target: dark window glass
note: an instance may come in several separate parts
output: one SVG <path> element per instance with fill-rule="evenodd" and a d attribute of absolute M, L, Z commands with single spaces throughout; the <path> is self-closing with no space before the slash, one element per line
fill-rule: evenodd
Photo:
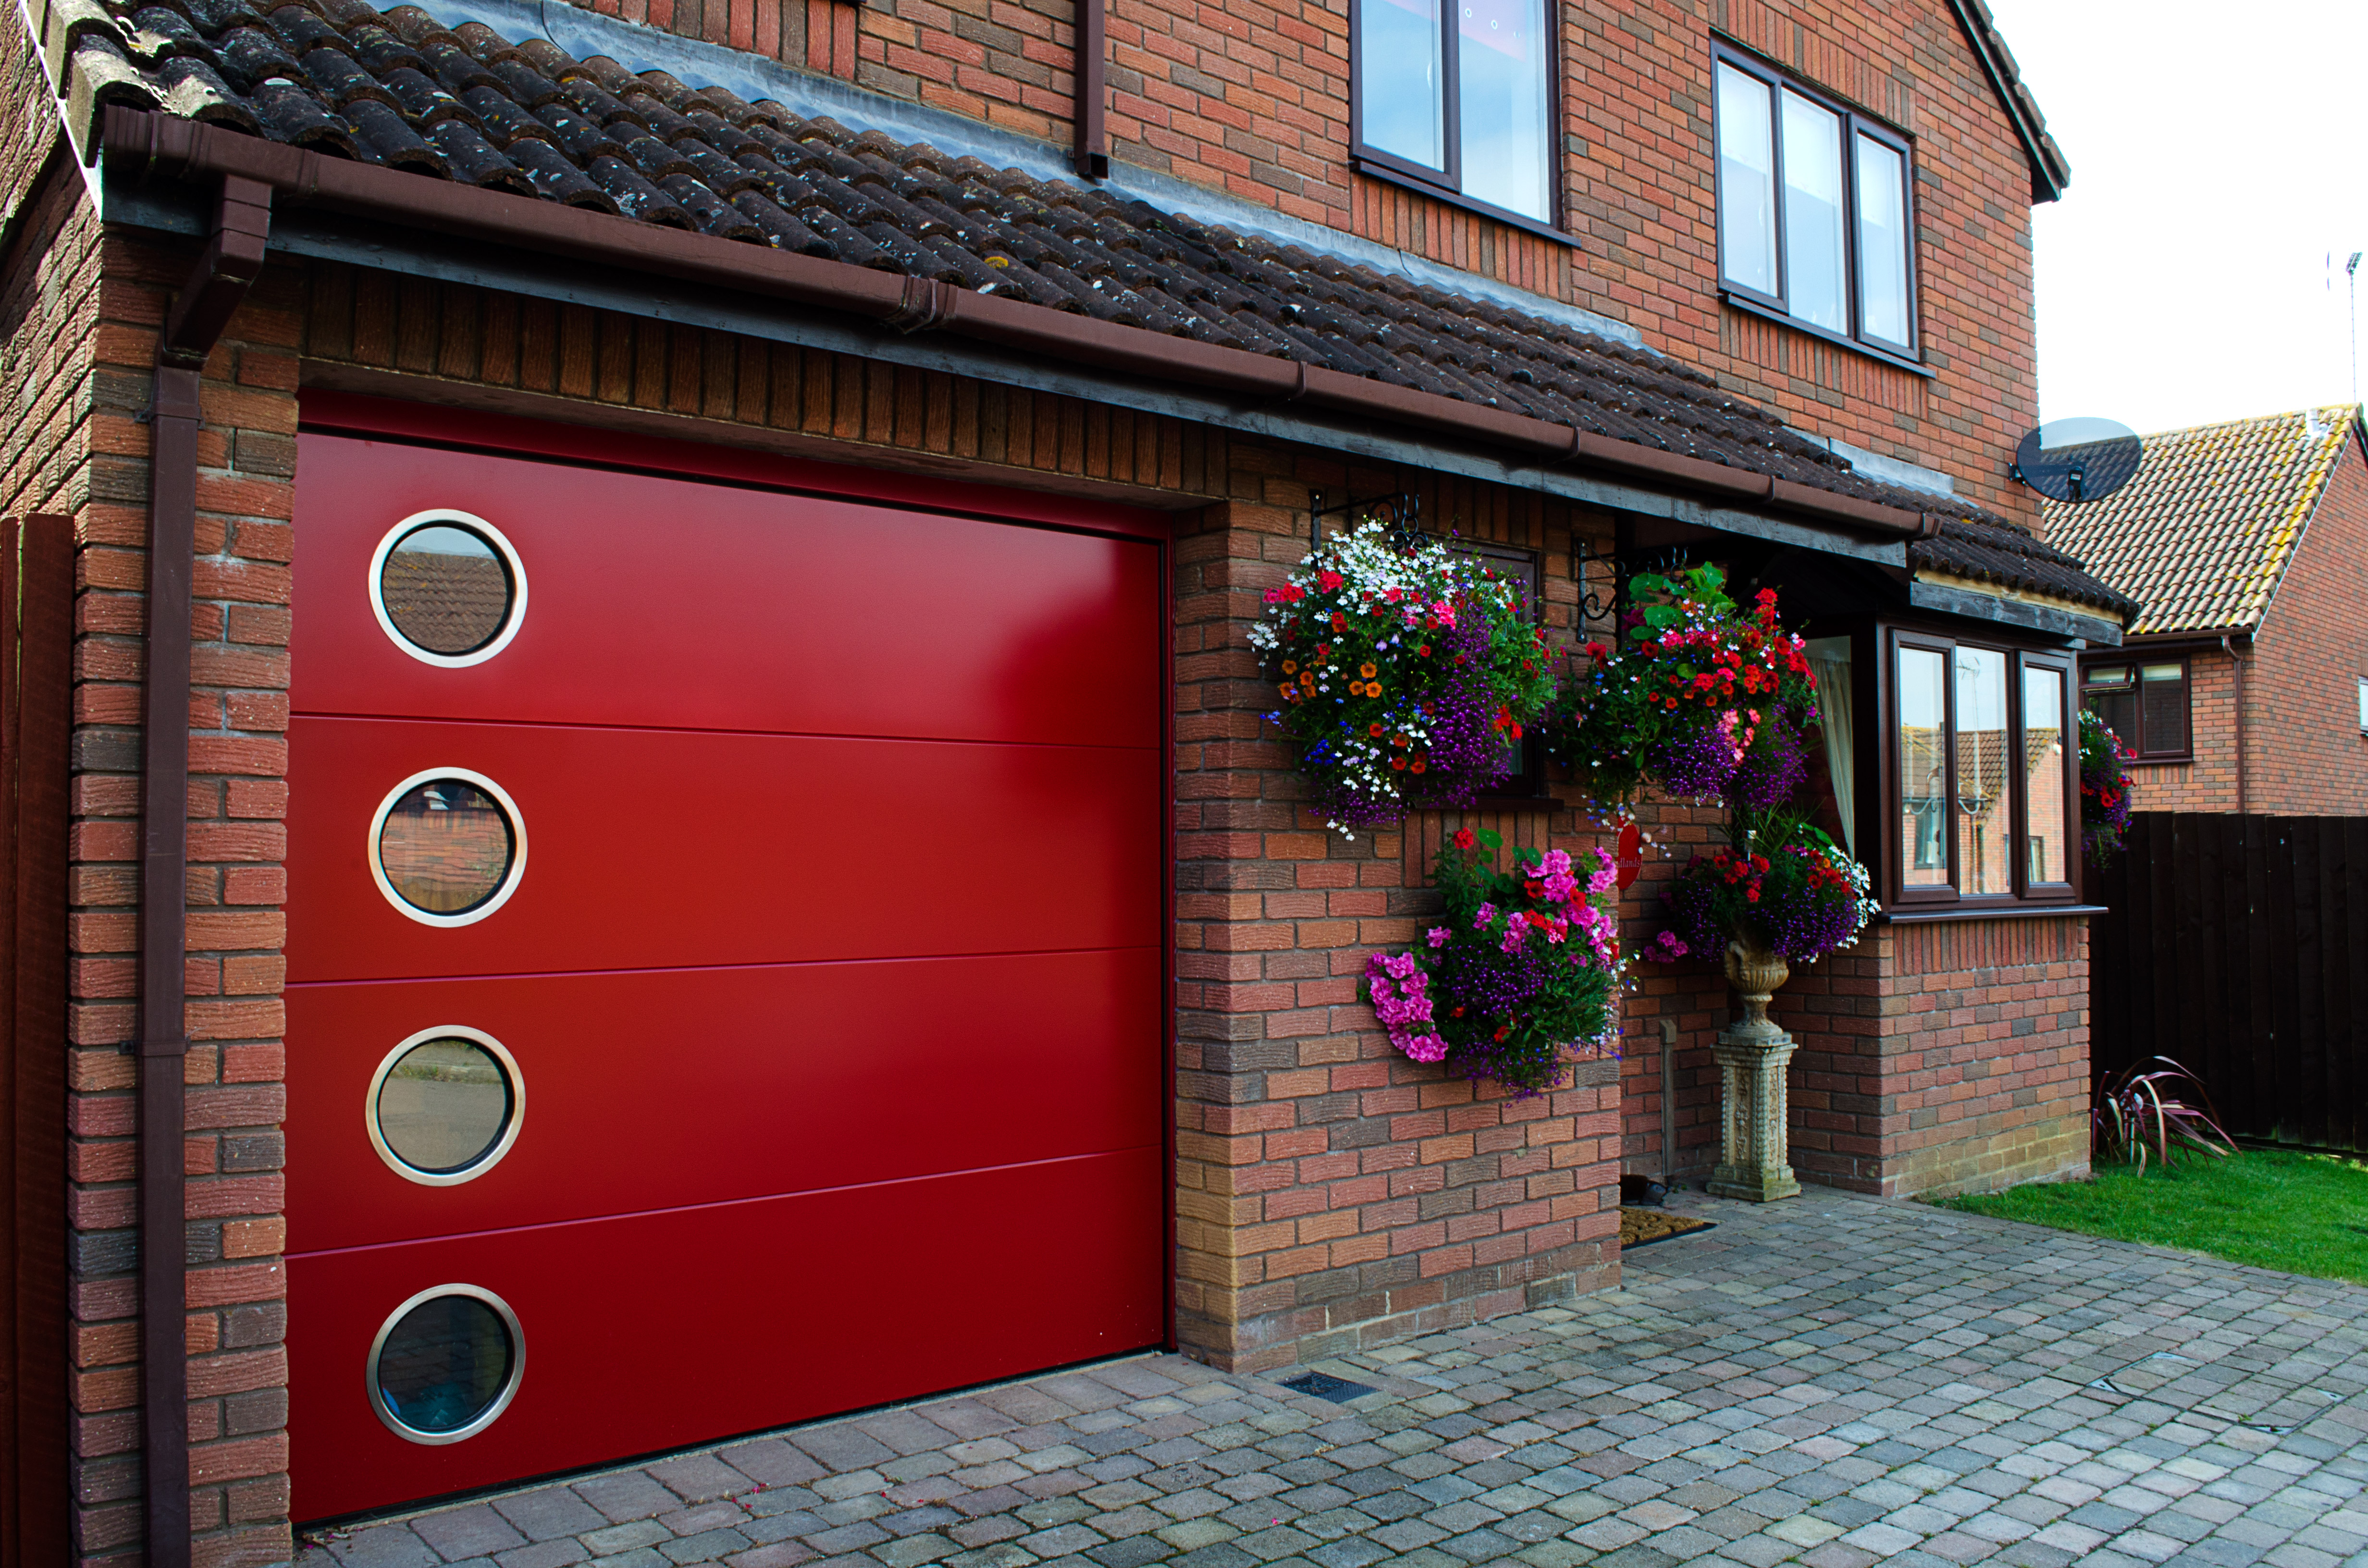
<path fill-rule="evenodd" d="M 1465 545 L 1458 551 L 1497 575 L 1512 581 L 1519 588 L 1523 606 L 1522 618 L 1534 624 L 1543 611 L 1542 564 L 1537 553 L 1518 548 L 1476 543 Z M 1519 798 L 1546 795 L 1540 746 L 1536 740 L 1526 735 L 1520 740 L 1507 739 L 1503 744 L 1502 778 L 1487 791 Z"/>
<path fill-rule="evenodd" d="M 461 914 L 484 903 L 498 891 L 515 855 L 515 835 L 507 815 L 491 797 L 469 782 L 440 778 L 415 787 L 395 802 L 381 830 L 378 846 L 381 869 L 396 893 L 414 907 L 431 914 Z"/>
<path fill-rule="evenodd" d="M 1885 885 L 1903 902 L 1929 904 L 1958 899 L 2064 899 L 2072 881 L 2074 773 L 2068 728 L 2069 670 L 2047 655 L 1948 642 L 1937 634 L 1902 631 L 1894 636 L 1890 748 L 1896 827 L 1887 855 L 1896 855 L 1896 877 L 1884 866 Z"/>
<path fill-rule="evenodd" d="M 2083 672 L 2082 704 L 2114 732 L 2125 751 L 2140 758 L 2183 757 L 2191 751 L 2189 669 L 2183 660 L 2148 665 L 2093 665 Z"/>
<path fill-rule="evenodd" d="M 507 562 L 494 546 L 473 530 L 450 524 L 430 524 L 405 534 L 388 554 L 381 572 L 380 592 L 389 618 L 404 638 L 428 652 L 453 657 L 484 646 L 499 633 L 509 617 L 515 592 Z"/>
<path fill-rule="evenodd" d="M 2143 737 L 2143 752 L 2147 755 L 2180 755 L 2189 751 L 2188 700 L 2185 665 L 2178 663 L 2141 666 L 2139 685 L 2140 725 Z"/>
<path fill-rule="evenodd" d="M 451 1433 L 468 1426 L 492 1408 L 510 1379 L 517 1354 L 507 1323 L 487 1303 L 472 1296 L 450 1295 L 433 1298 L 414 1307 L 387 1333 L 373 1369 L 377 1392 L 388 1413 L 404 1426 L 429 1436 Z"/>
<path fill-rule="evenodd" d="M 395 1156 L 420 1172 L 441 1175 L 461 1170 L 482 1160 L 500 1141 L 511 1118 L 514 1096 L 509 1078 L 499 1060 L 479 1043 L 460 1037 L 425 1040 L 398 1058 L 382 1081 L 373 1112 L 381 1138 Z"/>

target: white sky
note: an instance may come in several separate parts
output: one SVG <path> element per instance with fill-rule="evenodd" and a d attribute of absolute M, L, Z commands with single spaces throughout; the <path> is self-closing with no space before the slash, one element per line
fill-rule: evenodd
<path fill-rule="evenodd" d="M 2368 166 L 2359 137 L 2360 108 L 2368 92 L 2368 3 L 2344 0 L 1987 0 L 1998 25 L 2073 167 L 2063 199 L 2035 207 L 2039 373 L 2043 417 L 2106 416 L 2146 433 L 2352 399 L 2345 258 L 2368 247 Z"/>

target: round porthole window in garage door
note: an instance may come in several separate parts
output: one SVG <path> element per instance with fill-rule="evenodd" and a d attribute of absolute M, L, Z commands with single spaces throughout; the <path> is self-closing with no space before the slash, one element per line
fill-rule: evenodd
<path fill-rule="evenodd" d="M 500 787 L 483 775 L 461 768 L 432 768 L 411 776 L 391 790 L 376 812 L 370 828 L 369 864 L 381 892 L 402 914 L 430 926 L 459 926 L 485 918 L 506 903 L 521 879 L 527 859 L 527 836 L 518 806 Z"/>
<path fill-rule="evenodd" d="M 423 662 L 445 667 L 465 667 L 495 657 L 517 634 L 527 608 L 528 587 L 523 563 L 506 536 L 484 520 L 464 511 L 440 510 L 417 513 L 399 523 L 380 541 L 370 566 L 369 591 L 380 625 L 401 650 Z"/>
<path fill-rule="evenodd" d="M 458 1442 L 490 1426 L 513 1399 L 523 1375 L 524 1346 L 518 1321 L 507 1304 L 489 1290 L 465 1284 L 448 1284 L 417 1293 L 390 1314 L 371 1345 L 367 1366 L 368 1394 L 382 1423 L 406 1440 L 430 1445 Z"/>
<path fill-rule="evenodd" d="M 523 1083 L 516 1062 L 500 1042 L 483 1031 L 462 1026 L 443 1026 L 412 1034 L 386 1055 L 372 1078 L 365 1108 L 368 1134 L 383 1162 L 406 1179 L 428 1186 L 453 1186 L 481 1176 L 502 1158 L 518 1138 L 523 1114 Z"/>

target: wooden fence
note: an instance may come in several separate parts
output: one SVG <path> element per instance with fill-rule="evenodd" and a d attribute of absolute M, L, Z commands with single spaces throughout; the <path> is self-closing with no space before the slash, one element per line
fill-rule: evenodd
<path fill-rule="evenodd" d="M 2150 1055 L 2166 1055 L 2199 1074 L 2234 1134 L 2325 1147 L 2368 1149 L 2368 819 L 2153 812 L 2135 816 L 2123 855 L 2106 871 L 2089 870 L 2091 901 L 2109 907 L 2091 926 L 2091 1036 L 2094 1064 L 2102 1073 Z"/>

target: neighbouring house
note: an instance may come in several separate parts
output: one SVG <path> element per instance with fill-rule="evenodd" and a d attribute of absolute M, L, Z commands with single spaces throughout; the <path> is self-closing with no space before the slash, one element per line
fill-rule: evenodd
<path fill-rule="evenodd" d="M 2082 653 L 2083 703 L 2111 725 L 2133 756 L 2137 807 L 2148 811 L 2316 815 L 2368 814 L 2368 635 L 2355 611 L 2362 582 L 2368 582 L 2368 444 L 2356 406 L 2333 405 L 2145 436 L 2136 475 L 2105 500 L 2074 506 L 2044 500 L 2045 535 L 2143 606 L 2121 646 Z"/>
<path fill-rule="evenodd" d="M 2000 442 L 2034 416 L 2029 214 L 2068 174 L 1978 0 L 1633 8 L 1353 6 L 671 3 L 33 0 L 0 28 L 4 495 L 9 1104 L 6 1560 L 228 1564 L 284 1560 L 292 1527 L 1157 1344 L 1250 1370 L 1565 1298 L 1617 1279 L 1617 1177 L 1715 1142 L 1705 1050 L 1729 1003 L 1711 962 L 1662 971 L 1632 1001 L 1632 1055 L 1528 1100 L 1393 1056 L 1358 988 L 1365 954 L 1418 928 L 1439 837 L 1464 820 L 1577 849 L 1602 836 L 1535 765 L 1474 807 L 1348 840 L 1311 818 L 1245 634 L 1311 535 L 1390 499 L 1528 575 L 1558 646 L 1604 630 L 1625 573 L 1679 552 L 1779 590 L 1827 676 L 1828 797 L 1887 908 L 1861 947 L 1791 983 L 1796 1162 L 1807 1177 L 1896 1195 L 2078 1171 L 2087 1159 L 2086 915 L 2066 836 L 2075 650 L 2114 643 L 2130 605 L 2046 543 Z M 1700 838 L 1700 812 L 1647 812 L 1662 845 Z"/>

